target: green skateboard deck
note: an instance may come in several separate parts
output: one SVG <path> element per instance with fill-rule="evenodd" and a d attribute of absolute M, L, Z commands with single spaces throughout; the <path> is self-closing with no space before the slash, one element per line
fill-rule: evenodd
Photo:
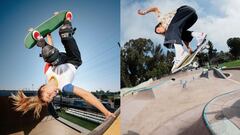
<path fill-rule="evenodd" d="M 187 56 L 187 57 L 180 65 L 177 69 L 172 72 L 173 73 L 174 73 L 186 67 L 192 63 L 198 53 L 202 51 L 206 48 L 207 48 L 208 45 L 206 44 L 206 40 L 200 47 L 195 50 L 192 54 Z"/>
<path fill-rule="evenodd" d="M 33 38 L 32 34 L 33 30 L 35 30 L 39 31 L 42 36 L 45 37 L 46 37 L 46 35 L 54 31 L 63 24 L 64 20 L 65 20 L 65 16 L 68 11 L 63 11 L 56 13 L 56 14 L 47 20 L 45 21 L 35 28 L 28 33 L 24 40 L 24 44 L 26 48 L 30 49 L 36 45 L 37 41 Z"/>

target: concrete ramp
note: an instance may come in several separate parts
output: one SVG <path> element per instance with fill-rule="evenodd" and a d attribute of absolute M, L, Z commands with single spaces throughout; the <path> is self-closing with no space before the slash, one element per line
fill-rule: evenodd
<path fill-rule="evenodd" d="M 234 91 L 220 95 L 212 99 L 205 107 L 203 113 L 203 117 L 206 124 L 212 134 L 221 135 L 225 134 L 226 135 L 239 135 L 240 133 L 240 89 Z"/>
<path fill-rule="evenodd" d="M 203 121 L 201 117 L 202 111 L 204 107 L 203 103 L 202 105 L 198 105 L 191 108 L 177 115 L 171 119 L 167 121 L 162 125 L 161 126 L 156 128 L 156 130 L 154 130 L 152 134 L 156 134 L 156 135 L 160 133 L 164 135 L 208 135 L 209 133 L 209 132 Z"/>
<path fill-rule="evenodd" d="M 52 104 L 49 104 L 48 107 L 44 107 L 39 115 L 42 116 L 38 119 L 34 119 L 33 116 L 33 111 L 29 111 L 24 115 L 22 115 L 22 113 L 14 111 L 13 106 L 11 99 L 7 98 L 9 97 L 11 92 L 17 92 L 15 91 L 0 91 L 0 135 L 10 134 L 15 135 L 41 135 L 39 134 L 48 135 L 79 135 L 83 134 L 96 135 L 104 134 L 107 135 L 120 135 L 120 110 L 115 111 L 116 118 L 112 118 L 108 119 L 92 131 L 90 131 L 79 126 L 58 116 L 53 107 Z M 27 95 L 30 96 L 29 94 L 34 95 L 31 91 L 31 93 L 27 92 L 23 92 Z"/>
<path fill-rule="evenodd" d="M 120 109 L 119 109 L 114 113 L 116 117 L 117 118 L 110 117 L 112 118 L 108 119 L 105 121 L 90 133 L 87 135 L 120 135 Z"/>
<path fill-rule="evenodd" d="M 240 68 L 231 68 L 229 69 L 228 67 L 227 69 L 223 69 L 223 72 L 225 72 L 229 74 L 229 77 L 227 78 L 240 82 L 240 79 L 239 74 Z"/>
<path fill-rule="evenodd" d="M 135 98 L 135 99 L 140 100 L 150 100 L 155 98 L 154 94 L 151 88 L 149 89 L 147 89 L 143 91 L 140 91 L 136 93 L 133 95 Z"/>
<path fill-rule="evenodd" d="M 8 97 L 9 96 L 1 96 L 0 99 L 0 108 L 1 106 L 0 115 L 0 134 L 9 134 L 24 135 L 28 134 L 32 135 L 41 134 L 56 134 L 60 135 L 73 134 L 80 134 L 82 133 L 60 122 L 53 117 L 49 112 L 50 104 L 49 108 L 45 107 L 42 110 L 40 116 L 42 116 L 38 119 L 34 119 L 33 116 L 33 112 L 31 111 L 27 112 L 24 116 L 19 112 L 14 112 L 12 103 Z"/>
<path fill-rule="evenodd" d="M 202 118 L 202 112 L 204 107 L 206 103 L 216 96 L 236 89 L 240 89 L 240 85 L 228 79 L 224 79 L 220 78 L 215 75 L 213 70 L 208 71 L 208 78 L 204 77 L 200 77 L 202 70 L 194 70 L 192 71 L 180 72 L 176 74 L 165 77 L 151 83 L 155 85 L 152 88 L 152 93 L 154 96 L 154 98 L 149 98 L 151 94 L 149 92 L 142 90 L 143 93 L 139 92 L 141 96 L 137 95 L 127 95 L 122 97 L 121 106 L 122 111 L 121 114 L 122 119 L 121 126 L 123 135 L 139 135 L 146 134 L 157 135 L 161 134 L 168 135 L 173 135 L 177 134 L 184 135 L 190 135 L 194 134 L 199 135 L 206 135 L 211 134 L 205 124 Z M 230 78 L 239 78 L 240 70 L 234 70 L 235 74 L 231 74 Z M 139 100 L 139 96 L 142 99 L 150 99 L 152 100 Z M 145 88 L 149 88 L 151 86 L 144 86 Z M 228 73 L 227 69 L 224 73 Z M 171 78 L 175 78 L 174 82 Z"/>
<path fill-rule="evenodd" d="M 227 77 L 222 71 L 221 69 L 213 68 L 212 67 L 214 75 L 214 76 L 218 78 L 226 79 Z"/>

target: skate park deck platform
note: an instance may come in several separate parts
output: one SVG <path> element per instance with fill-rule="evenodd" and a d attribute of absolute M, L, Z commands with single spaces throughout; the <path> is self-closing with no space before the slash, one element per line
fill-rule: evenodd
<path fill-rule="evenodd" d="M 50 104 L 46 107 L 43 108 L 40 115 L 41 117 L 38 119 L 34 119 L 33 116 L 33 112 L 31 111 L 27 112 L 24 116 L 22 113 L 14 111 L 13 108 L 12 101 L 7 97 L 10 96 L 11 91 L 0 91 L 0 108 L 1 106 L 0 113 L 0 134 L 3 135 L 7 134 L 16 135 L 37 135 L 41 134 L 52 135 L 58 134 L 56 135 L 85 135 L 89 134 L 90 135 L 109 134 L 116 133 L 116 135 L 120 135 L 120 111 L 119 109 L 115 112 L 116 118 L 111 117 L 113 118 L 108 119 L 105 121 L 95 129 L 92 131 L 90 131 L 75 124 L 60 117 L 58 117 L 52 105 Z"/>
<path fill-rule="evenodd" d="M 121 125 L 121 130 L 123 135 L 142 135 L 147 134 L 156 135 L 160 134 L 169 135 L 174 135 L 178 134 L 183 135 L 207 135 L 213 133 L 203 118 L 203 111 L 207 103 L 217 96 L 236 90 L 240 89 L 240 83 L 238 82 L 240 79 L 240 70 L 237 69 L 233 70 L 224 70 L 223 73 L 229 76 L 225 79 L 219 76 L 212 70 L 208 71 L 208 78 L 204 77 L 200 77 L 201 72 L 202 74 L 202 69 L 190 71 L 181 72 L 162 78 L 156 81 L 151 81 L 150 83 L 146 83 L 143 87 L 145 90 L 138 87 L 138 89 L 133 88 L 135 92 L 127 91 L 128 94 L 123 94 L 121 102 L 121 116 L 122 120 Z M 237 95 L 235 101 L 238 99 Z"/>

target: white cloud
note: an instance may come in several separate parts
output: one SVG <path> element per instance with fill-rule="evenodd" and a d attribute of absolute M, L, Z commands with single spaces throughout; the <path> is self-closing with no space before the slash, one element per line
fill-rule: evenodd
<path fill-rule="evenodd" d="M 130 39 L 135 39 L 140 37 L 151 38 L 154 42 L 159 43 L 163 43 L 164 37 L 158 35 L 154 33 L 154 28 L 157 23 L 157 20 L 154 14 L 149 14 L 144 16 L 140 16 L 136 13 L 138 9 L 145 9 L 151 6 L 156 6 L 160 8 L 162 14 L 166 13 L 172 10 L 176 9 L 182 5 L 189 5 L 196 9 L 199 16 L 197 23 L 190 29 L 196 31 L 206 32 L 208 35 L 208 39 L 211 40 L 217 49 L 220 50 L 228 51 L 228 48 L 226 44 L 227 39 L 233 37 L 240 37 L 240 27 L 239 23 L 240 19 L 240 1 L 232 0 L 217 0 L 219 1 L 213 0 L 209 1 L 210 5 L 203 3 L 197 3 L 196 1 L 190 0 L 152 0 L 141 2 L 137 1 L 127 5 L 125 2 L 128 0 L 122 0 L 121 7 L 121 43 L 122 45 Z M 217 11 L 224 15 L 217 15 L 213 11 Z M 205 10 L 209 8 L 216 10 Z M 206 5 L 205 7 L 201 7 L 200 5 Z M 197 2 L 202 2 L 201 0 Z"/>
<path fill-rule="evenodd" d="M 239 23 L 240 19 L 240 13 L 239 15 L 240 9 L 240 1 L 232 0 L 222 0 L 217 2 L 213 0 L 211 1 L 213 4 L 215 6 L 210 8 L 218 8 L 220 12 L 224 13 L 224 16 L 217 16 L 219 17 L 210 14 L 205 16 L 204 18 L 200 18 L 196 26 L 196 30 L 197 29 L 207 32 L 208 34 L 209 39 L 214 43 L 216 48 L 220 50 L 224 50 L 224 51 L 228 50 L 228 47 L 226 43 L 227 39 L 233 37 L 240 37 L 240 27 Z"/>

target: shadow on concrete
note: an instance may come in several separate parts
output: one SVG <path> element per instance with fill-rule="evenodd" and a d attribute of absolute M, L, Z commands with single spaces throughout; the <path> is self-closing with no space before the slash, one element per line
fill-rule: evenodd
<path fill-rule="evenodd" d="M 188 127 L 184 129 L 180 129 L 182 130 L 184 130 L 178 134 L 180 135 L 211 135 L 208 129 L 205 125 L 204 120 L 203 122 L 202 118 L 199 118 L 195 123 Z"/>
<path fill-rule="evenodd" d="M 141 135 L 133 131 L 129 130 L 127 134 L 126 133 L 122 135 Z"/>

